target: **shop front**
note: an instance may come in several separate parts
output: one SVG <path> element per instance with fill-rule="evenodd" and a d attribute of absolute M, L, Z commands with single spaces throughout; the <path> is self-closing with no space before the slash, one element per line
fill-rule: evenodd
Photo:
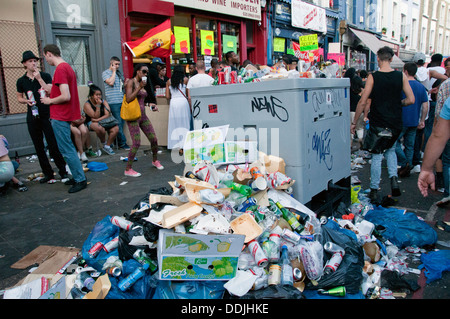
<path fill-rule="evenodd" d="M 125 43 L 140 39 L 150 30 L 161 24 L 169 19 L 172 31 L 175 39 L 170 56 L 160 57 L 166 65 L 167 75 L 170 79 L 172 69 L 176 65 L 183 65 L 188 73 L 190 65 L 202 59 L 208 68 L 212 59 L 222 60 L 225 53 L 233 51 L 238 55 L 241 64 L 247 59 L 256 64 L 267 64 L 266 50 L 267 38 L 265 11 L 265 1 L 255 0 L 148 0 L 144 2 L 136 0 L 119 0 L 119 8 L 123 69 L 125 78 L 130 78 L 133 73 L 133 66 L 137 63 L 150 63 L 154 57 L 148 52 L 135 57 Z M 157 90 L 157 99 L 159 112 L 152 112 L 148 110 L 148 115 L 154 125 L 160 146 L 167 145 L 168 102 L 164 97 L 164 88 Z M 141 137 L 143 144 L 147 143 L 146 137 Z"/>
<path fill-rule="evenodd" d="M 149 0 L 144 3 L 136 0 L 119 0 L 121 27 L 121 39 L 123 43 L 141 38 L 146 32 L 166 20 L 170 19 L 172 31 L 175 37 L 175 42 L 172 48 L 172 53 L 170 57 L 161 58 L 166 64 L 169 77 L 173 65 L 180 64 L 186 66 L 187 71 L 189 64 L 194 63 L 198 60 L 204 60 L 207 65 L 214 58 L 222 60 L 225 53 L 233 50 L 238 55 L 241 63 L 248 59 L 253 63 L 262 64 L 267 64 L 265 50 L 267 41 L 266 30 L 264 1 L 256 0 L 168 0 L 164 1 L 156 0 Z M 124 75 L 129 77 L 132 73 L 133 64 L 139 62 L 150 62 L 153 56 L 146 54 L 134 58 L 125 45 L 123 49 L 124 65 Z"/>

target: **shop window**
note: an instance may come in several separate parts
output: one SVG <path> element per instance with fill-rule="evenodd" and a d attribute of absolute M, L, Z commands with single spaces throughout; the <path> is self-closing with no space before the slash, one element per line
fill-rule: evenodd
<path fill-rule="evenodd" d="M 217 22 L 214 20 L 210 20 L 203 18 L 196 18 L 196 35 L 197 57 L 198 60 L 205 60 L 206 56 L 213 58 L 219 59 L 219 51 L 217 35 Z M 213 36 L 208 38 L 208 39 L 213 42 L 213 50 L 211 50 L 211 45 L 209 48 L 210 51 L 203 51 L 202 45 L 206 44 L 207 39 L 204 38 L 208 36 L 208 34 L 202 33 L 202 29 L 204 31 L 209 31 L 213 32 L 209 34 L 209 36 Z M 212 52 L 209 55 L 208 52 Z"/>
<path fill-rule="evenodd" d="M 239 25 L 230 23 L 221 23 L 220 29 L 222 40 L 222 58 L 226 53 L 230 51 L 234 51 L 238 56 L 239 54 L 240 46 L 239 41 L 240 29 Z"/>
<path fill-rule="evenodd" d="M 175 31 L 175 27 L 181 27 L 179 30 L 180 34 L 175 36 L 177 42 L 182 41 L 187 41 L 184 43 L 189 43 L 188 48 L 187 45 L 183 43 L 183 49 L 180 51 L 174 47 L 178 44 L 174 45 L 172 52 L 172 59 L 171 64 L 177 65 L 175 64 L 187 65 L 194 62 L 194 45 L 193 41 L 192 16 L 189 14 L 177 12 L 177 14 L 173 17 L 171 19 L 172 30 Z"/>
<path fill-rule="evenodd" d="M 56 35 L 56 44 L 61 50 L 61 55 L 64 60 L 71 65 L 75 72 L 77 76 L 77 85 L 87 85 L 89 80 L 90 81 L 93 79 L 91 65 L 90 52 L 89 37 L 85 36 L 60 36 Z"/>

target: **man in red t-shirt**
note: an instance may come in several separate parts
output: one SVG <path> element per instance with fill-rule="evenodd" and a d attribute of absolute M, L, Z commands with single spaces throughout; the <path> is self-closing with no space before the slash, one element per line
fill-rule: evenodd
<path fill-rule="evenodd" d="M 70 126 L 71 122 L 81 118 L 81 114 L 77 86 L 76 75 L 71 66 L 62 59 L 60 50 L 55 44 L 49 44 L 44 47 L 44 56 L 48 64 L 56 67 L 51 86 L 50 97 L 45 97 L 41 99 L 42 103 L 50 105 L 50 118 L 59 149 L 71 171 L 73 178 L 65 183 L 73 186 L 69 189 L 69 193 L 77 192 L 87 187 L 87 181 L 75 147 L 72 141 Z"/>

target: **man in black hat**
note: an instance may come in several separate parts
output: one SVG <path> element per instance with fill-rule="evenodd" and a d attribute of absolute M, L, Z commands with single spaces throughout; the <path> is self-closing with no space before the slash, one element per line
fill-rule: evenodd
<path fill-rule="evenodd" d="M 49 105 L 41 103 L 39 90 L 42 88 L 48 94 L 50 90 L 52 81 L 50 74 L 38 70 L 37 66 L 39 58 L 34 55 L 31 51 L 25 51 L 21 62 L 25 68 L 26 72 L 23 76 L 18 79 L 16 84 L 17 90 L 17 101 L 22 104 L 27 104 L 27 124 L 29 133 L 35 148 L 44 177 L 39 181 L 42 183 L 50 182 L 54 177 L 54 172 L 46 154 L 43 139 L 45 135 L 50 155 L 53 158 L 62 179 L 69 177 L 65 168 L 66 163 L 58 148 L 55 136 L 50 121 L 50 114 Z M 38 114 L 33 116 L 31 107 L 35 104 L 37 106 Z M 28 95 L 30 91 L 34 100 L 33 102 Z"/>

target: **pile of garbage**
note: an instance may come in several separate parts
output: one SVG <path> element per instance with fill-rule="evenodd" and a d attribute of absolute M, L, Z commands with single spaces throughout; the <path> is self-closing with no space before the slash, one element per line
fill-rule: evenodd
<path fill-rule="evenodd" d="M 413 281 L 403 279 L 405 274 L 420 274 L 420 270 L 408 266 L 409 260 L 421 260 L 430 280 L 435 280 L 444 269 L 435 268 L 441 257 L 436 255 L 437 263 L 428 263 L 424 257 L 434 258 L 421 247 L 434 244 L 437 239 L 436 232 L 414 214 L 395 209 L 372 205 L 359 185 L 352 185 L 350 206 L 341 203 L 331 216 L 320 216 L 295 199 L 292 193 L 292 186 L 296 181 L 286 175 L 284 159 L 259 152 L 259 158 L 252 163 L 215 165 L 203 160 L 193 165 L 187 165 L 183 174 L 168 182 L 169 186 L 151 190 L 127 213 L 121 216 L 107 216 L 98 222 L 84 243 L 82 249 L 58 273 L 72 278 L 71 283 L 63 279 L 41 291 L 37 298 L 54 298 L 57 290 L 59 298 L 76 299 L 173 299 L 185 298 L 206 299 L 235 299 L 284 298 L 288 299 L 319 298 L 385 299 L 402 298 L 419 288 Z"/>

